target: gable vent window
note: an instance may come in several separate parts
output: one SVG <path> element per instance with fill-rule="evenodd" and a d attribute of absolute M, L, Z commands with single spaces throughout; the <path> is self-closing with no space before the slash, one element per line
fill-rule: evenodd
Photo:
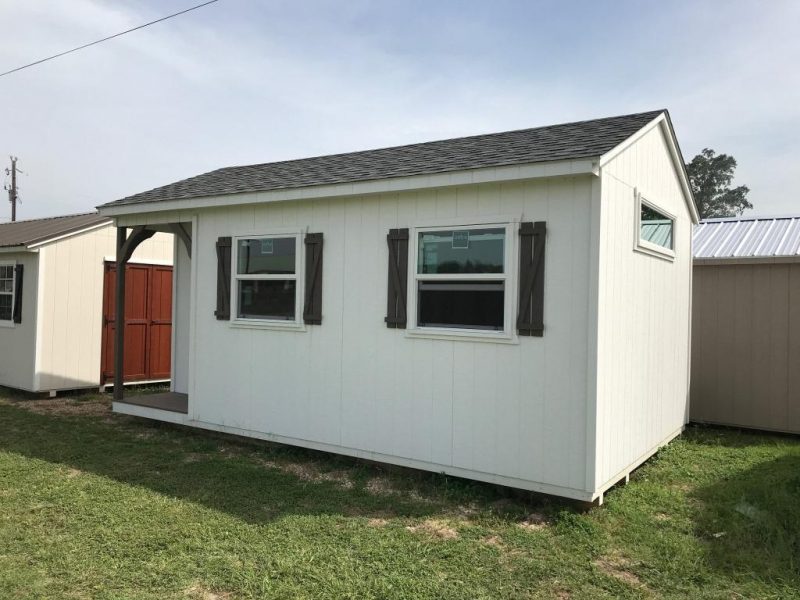
<path fill-rule="evenodd" d="M 675 218 L 653 204 L 637 193 L 636 211 L 637 231 L 636 249 L 651 254 L 674 259 L 674 240 Z"/>
<path fill-rule="evenodd" d="M 297 262 L 298 236 L 272 236 L 266 237 L 238 239 L 236 243 L 235 272 L 235 295 L 236 317 L 240 319 L 270 321 L 296 322 L 298 301 Z"/>
<path fill-rule="evenodd" d="M 13 318 L 14 291 L 15 273 L 15 265 L 5 264 L 0 266 L 0 321 L 11 323 Z"/>
<path fill-rule="evenodd" d="M 418 328 L 429 328 L 502 332 L 506 327 L 506 306 L 507 278 L 506 251 L 507 231 L 505 226 L 481 226 L 419 231 L 417 242 L 417 262 L 415 272 L 416 296 L 416 323 Z"/>

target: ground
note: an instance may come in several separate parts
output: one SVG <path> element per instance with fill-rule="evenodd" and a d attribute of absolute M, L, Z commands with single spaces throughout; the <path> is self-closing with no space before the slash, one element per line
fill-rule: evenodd
<path fill-rule="evenodd" d="M 107 398 L 91 396 L 51 400 L 24 400 L 0 389 L 0 598 L 493 598 L 800 598 L 800 438 L 693 427 L 632 475 L 630 484 L 610 491 L 603 507 L 589 509 L 564 501 L 433 474 L 376 465 L 320 453 L 217 436 L 111 414 Z"/>

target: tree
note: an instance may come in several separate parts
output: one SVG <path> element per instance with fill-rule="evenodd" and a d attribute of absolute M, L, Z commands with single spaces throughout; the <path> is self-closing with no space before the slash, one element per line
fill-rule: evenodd
<path fill-rule="evenodd" d="M 730 185 L 733 179 L 737 163 L 734 157 L 724 154 L 717 155 L 712 149 L 706 148 L 686 165 L 687 171 L 699 213 L 701 218 L 711 218 L 737 216 L 741 215 L 745 209 L 753 209 L 752 205 L 746 198 L 750 188 L 744 185 L 731 189 Z"/>

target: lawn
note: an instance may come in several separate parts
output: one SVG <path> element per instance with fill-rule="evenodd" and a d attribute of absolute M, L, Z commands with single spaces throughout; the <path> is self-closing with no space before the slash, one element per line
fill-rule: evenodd
<path fill-rule="evenodd" d="M 589 510 L 569 503 L 439 475 L 374 465 L 320 453 L 220 437 L 111 414 L 107 399 L 93 395 L 53 400 L 21 400 L 0 389 L 0 598 L 21 598 L 633 598 L 678 597 L 707 598 L 800 598 L 800 439 L 709 428 L 692 428 L 632 475 L 630 484 L 607 493 L 605 506 Z"/>

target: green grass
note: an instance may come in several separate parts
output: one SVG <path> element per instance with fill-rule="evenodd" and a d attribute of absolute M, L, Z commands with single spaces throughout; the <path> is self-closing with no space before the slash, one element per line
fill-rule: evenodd
<path fill-rule="evenodd" d="M 320 453 L 224 438 L 110 414 L 105 398 L 87 396 L 64 400 L 21 400 L 0 389 L 0 598 L 627 598 L 650 597 L 735 598 L 800 598 L 800 439 L 716 429 L 691 428 L 634 474 L 629 485 L 607 493 L 605 506 L 587 510 L 569 503 L 439 475 L 373 465 Z"/>

